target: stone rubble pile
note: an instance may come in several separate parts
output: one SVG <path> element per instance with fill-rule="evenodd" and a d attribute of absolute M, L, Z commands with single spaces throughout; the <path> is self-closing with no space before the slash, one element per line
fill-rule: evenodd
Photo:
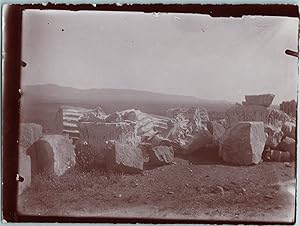
<path fill-rule="evenodd" d="M 264 161 L 283 161 L 283 159 L 288 159 L 288 161 L 295 161 L 295 151 L 296 145 L 295 141 L 296 133 L 296 119 L 293 117 L 280 110 L 270 107 L 275 96 L 271 94 L 263 94 L 265 95 L 249 96 L 245 96 L 246 101 L 242 105 L 238 104 L 227 110 L 225 119 L 227 123 L 226 133 L 233 130 L 239 124 L 246 122 L 262 122 L 266 140 L 260 139 L 261 143 L 260 147 L 264 147 L 259 152 L 263 152 L 262 157 Z M 261 129 L 258 130 L 252 134 L 255 136 L 260 137 Z M 222 142 L 227 143 L 226 136 L 224 136 Z M 222 159 L 226 162 L 227 157 L 221 155 Z M 281 155 L 290 156 L 288 157 L 281 158 Z M 221 149 L 224 149 L 224 145 L 221 145 Z M 244 149 L 240 148 L 242 152 Z"/>
<path fill-rule="evenodd" d="M 165 116 L 152 115 L 135 109 L 130 109 L 109 114 L 105 113 L 101 107 L 94 109 L 87 109 L 69 106 L 62 106 L 56 115 L 57 135 L 43 135 L 41 125 L 29 123 L 20 125 L 19 148 L 19 174 L 25 178 L 25 183 L 20 183 L 19 194 L 30 185 L 31 177 L 39 173 L 43 172 L 51 176 L 61 176 L 76 164 L 89 164 L 91 158 L 95 166 L 108 170 L 118 171 L 126 173 L 140 173 L 146 169 L 171 164 L 174 160 L 175 155 L 181 156 L 203 151 L 212 147 L 217 150 L 220 158 L 227 164 L 240 165 L 250 165 L 257 164 L 262 161 L 294 161 L 296 154 L 296 119 L 292 115 L 270 107 L 275 96 L 271 94 L 245 96 L 245 101 L 241 104 L 237 104 L 226 111 L 226 118 L 219 120 L 210 120 L 207 110 L 199 107 L 181 108 L 173 108 L 168 110 Z"/>

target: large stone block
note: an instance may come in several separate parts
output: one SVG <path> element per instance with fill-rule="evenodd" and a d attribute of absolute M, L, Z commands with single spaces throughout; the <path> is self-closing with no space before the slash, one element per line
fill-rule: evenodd
<path fill-rule="evenodd" d="M 264 151 L 263 156 L 263 160 L 266 161 L 283 162 L 289 162 L 290 160 L 290 154 L 291 153 L 287 152 L 276 150 L 274 150 L 268 149 Z"/>
<path fill-rule="evenodd" d="M 140 148 L 136 146 L 123 143 L 116 141 L 108 141 L 105 149 L 106 157 L 105 155 L 106 162 L 106 166 L 108 170 L 118 171 L 126 173 L 138 173 L 142 171 L 143 171 L 144 163 L 146 156 L 145 156 Z"/>
<path fill-rule="evenodd" d="M 97 148 L 101 149 L 105 146 L 107 141 L 111 140 L 115 140 L 120 142 L 129 144 L 133 145 L 139 142 L 141 140 L 138 136 L 135 128 L 135 124 L 128 123 L 124 122 L 112 123 L 96 123 L 85 122 L 79 123 L 80 139 L 80 143 L 86 143 Z"/>
<path fill-rule="evenodd" d="M 168 116 L 173 117 L 173 128 L 170 129 L 169 134 L 165 137 L 176 143 L 181 149 L 181 154 L 189 154 L 197 150 L 205 147 L 212 142 L 212 134 L 208 131 L 207 126 L 209 119 L 207 111 L 205 109 L 192 107 L 193 108 L 181 108 L 169 109 L 167 112 Z"/>
<path fill-rule="evenodd" d="M 250 165 L 260 163 L 266 140 L 266 135 L 264 131 L 264 124 L 261 122 L 240 122 L 233 127 L 227 130 L 224 136 L 221 144 L 220 155 L 224 161 L 230 164 L 239 165 Z"/>
<path fill-rule="evenodd" d="M 148 165 L 151 166 L 160 166 L 170 164 L 173 162 L 174 158 L 174 151 L 172 147 L 166 146 L 155 146 L 157 147 L 152 147 L 147 149 L 147 153 L 149 157 L 149 160 Z"/>
<path fill-rule="evenodd" d="M 282 127 L 282 132 L 285 134 L 283 135 L 291 138 L 296 139 L 296 123 L 292 122 L 285 122 Z"/>
<path fill-rule="evenodd" d="M 282 141 L 278 146 L 277 149 L 280 150 L 287 152 L 289 152 L 291 157 L 292 162 L 293 161 L 295 160 L 296 150 L 296 144 L 295 140 L 289 137 L 285 137 Z"/>
<path fill-rule="evenodd" d="M 205 127 L 194 129 L 187 124 L 185 124 L 181 125 L 180 123 L 176 125 L 175 125 L 173 129 L 171 129 L 168 139 L 169 139 L 174 142 L 179 146 L 181 150 L 180 151 L 181 154 L 189 154 L 194 152 L 202 148 L 204 148 L 212 142 L 212 136 L 211 134 L 206 127 Z"/>
<path fill-rule="evenodd" d="M 265 125 L 265 131 L 267 135 L 266 146 L 272 148 L 276 148 L 279 144 L 283 138 L 284 133 L 281 131 L 280 127 L 278 127 L 271 125 Z"/>
<path fill-rule="evenodd" d="M 18 194 L 20 194 L 24 192 L 26 188 L 28 188 L 31 184 L 31 161 L 30 156 L 26 155 L 26 151 L 25 148 L 20 145 L 19 146 L 19 153 L 18 168 L 18 172 L 19 176 L 23 178 L 23 181 L 19 181 L 18 184 Z"/>
<path fill-rule="evenodd" d="M 225 133 L 226 129 L 225 129 L 224 125 L 221 124 L 216 121 L 209 121 L 208 124 L 208 129 L 209 131 L 212 135 L 212 140 L 213 144 L 219 147 L 220 143 L 222 138 Z"/>
<path fill-rule="evenodd" d="M 293 120 L 292 118 L 283 112 L 279 110 L 271 108 L 267 108 L 263 106 L 255 105 L 237 105 L 232 107 L 226 111 L 226 121 L 228 124 L 228 128 L 232 127 L 233 126 L 237 123 L 243 121 L 250 121 L 263 122 L 266 124 L 270 124 L 279 127 L 281 127 L 283 123 L 287 122 L 292 122 Z"/>
<path fill-rule="evenodd" d="M 20 126 L 19 141 L 19 145 L 23 146 L 26 150 L 28 148 L 41 137 L 42 137 L 43 133 L 43 129 L 42 126 L 34 123 L 21 123 Z"/>
<path fill-rule="evenodd" d="M 29 148 L 27 152 L 30 156 L 31 160 L 32 174 L 42 173 L 43 172 L 52 175 L 60 176 L 64 174 L 68 169 L 75 165 L 75 157 L 74 146 L 71 140 L 62 135 L 44 135 L 42 138 Z"/>
<path fill-rule="evenodd" d="M 155 134 L 154 127 L 155 129 L 155 125 L 153 117 L 148 114 L 135 109 L 129 109 L 119 112 L 115 112 L 111 114 L 107 117 L 105 121 L 110 123 L 125 122 L 126 122 L 134 126 L 137 132 L 137 135 L 142 137 L 147 136 L 151 136 Z"/>
<path fill-rule="evenodd" d="M 264 94 L 260 95 L 247 95 L 245 96 L 246 102 L 243 104 L 248 105 L 259 105 L 263 106 L 268 107 L 272 104 L 273 100 L 275 97 L 275 95 L 271 94 Z"/>
<path fill-rule="evenodd" d="M 205 108 L 195 107 L 192 107 L 188 108 L 176 108 L 168 109 L 167 112 L 167 116 L 171 118 L 174 118 L 180 121 L 184 121 L 186 120 L 192 122 L 194 122 L 196 126 L 200 126 L 207 123 L 209 120 L 209 118 L 207 110 Z"/>
<path fill-rule="evenodd" d="M 90 111 L 84 113 L 79 117 L 78 121 L 81 122 L 91 122 L 96 123 L 101 122 L 105 122 L 105 117 L 106 119 L 107 115 L 99 105 L 98 107 Z"/>
<path fill-rule="evenodd" d="M 284 111 L 284 112 L 293 117 L 296 117 L 297 107 L 297 102 L 294 100 L 290 100 L 292 101 L 283 101 L 280 105 L 280 110 Z"/>

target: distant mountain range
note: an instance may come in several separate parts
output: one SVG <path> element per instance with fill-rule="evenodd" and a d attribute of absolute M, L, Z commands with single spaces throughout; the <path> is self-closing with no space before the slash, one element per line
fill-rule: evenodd
<path fill-rule="evenodd" d="M 197 106 L 205 107 L 210 111 L 223 111 L 233 105 L 235 103 L 221 100 L 220 101 L 201 99 L 195 97 L 178 95 L 172 95 L 138 90 L 118 89 L 80 89 L 49 84 L 45 84 L 41 85 L 32 85 L 23 87 L 23 93 L 22 104 L 27 106 L 33 104 L 65 104 L 87 106 L 93 107 L 100 106 L 107 112 L 111 112 L 131 108 L 135 108 L 149 113 L 158 114 L 162 114 L 167 109 L 172 107 Z"/>

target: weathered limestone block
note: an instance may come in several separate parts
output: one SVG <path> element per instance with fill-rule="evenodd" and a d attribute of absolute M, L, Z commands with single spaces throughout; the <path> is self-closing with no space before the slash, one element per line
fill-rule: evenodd
<path fill-rule="evenodd" d="M 133 125 L 128 123 L 123 122 L 113 123 L 96 123 L 85 122 L 79 123 L 80 137 L 80 143 L 86 143 L 97 148 L 101 149 L 105 146 L 107 141 L 111 140 L 115 140 L 120 142 L 134 145 L 140 141 L 140 137 L 137 137 L 136 131 Z"/>
<path fill-rule="evenodd" d="M 269 149 L 267 150 L 265 150 L 263 154 L 263 160 L 265 161 L 282 162 L 289 162 L 290 160 L 290 153 L 288 152 L 281 151 L 277 150 L 273 150 Z"/>
<path fill-rule="evenodd" d="M 261 122 L 240 122 L 233 127 L 227 130 L 224 136 L 221 144 L 221 148 L 219 154 L 226 163 L 237 165 L 247 165 L 258 164 L 261 160 L 266 140 L 266 135 L 264 131 L 264 124 Z"/>
<path fill-rule="evenodd" d="M 208 131 L 207 126 L 209 119 L 207 111 L 205 109 L 192 107 L 193 108 L 182 108 L 168 109 L 167 113 L 169 117 L 173 117 L 173 127 L 170 131 L 166 138 L 176 143 L 181 149 L 181 154 L 189 154 L 197 150 L 205 147 L 212 142 L 212 134 Z"/>
<path fill-rule="evenodd" d="M 267 107 L 270 107 L 271 103 L 272 105 L 273 100 L 275 97 L 275 95 L 271 94 L 264 94 L 262 95 L 247 95 L 245 96 L 246 102 L 243 103 L 246 105 L 259 105 Z"/>
<path fill-rule="evenodd" d="M 297 102 L 294 100 L 290 100 L 292 101 L 283 101 L 280 105 L 280 110 L 281 110 L 287 114 L 293 117 L 296 117 L 297 106 Z"/>
<path fill-rule="evenodd" d="M 152 166 L 160 166 L 169 164 L 173 162 L 174 158 L 174 152 L 172 147 L 166 146 L 157 146 L 150 149 L 148 149 L 149 159 L 149 164 Z"/>
<path fill-rule="evenodd" d="M 18 182 L 18 194 L 19 194 L 23 193 L 26 188 L 28 188 L 31 184 L 31 160 L 29 155 L 26 155 L 26 151 L 25 148 L 20 145 L 19 146 L 19 153 L 18 170 L 18 174 L 24 179 L 21 183 L 21 181 Z"/>
<path fill-rule="evenodd" d="M 124 118 L 123 120 L 122 116 L 120 112 L 115 112 L 110 114 L 105 118 L 105 122 L 108 123 L 124 122 Z"/>
<path fill-rule="evenodd" d="M 291 138 L 296 139 L 296 123 L 290 122 L 285 122 L 282 127 L 282 132 L 285 134 L 283 135 Z"/>
<path fill-rule="evenodd" d="M 106 119 L 107 115 L 100 106 L 95 109 L 84 113 L 79 117 L 78 121 L 81 122 L 91 122 L 96 123 L 101 122 L 105 122 L 105 117 Z"/>
<path fill-rule="evenodd" d="M 32 174 L 36 174 L 39 173 L 44 172 L 50 175 L 60 176 L 64 174 L 67 170 L 75 165 L 75 157 L 74 146 L 71 140 L 62 135 L 45 135 L 33 145 L 27 151 L 30 156 L 31 160 L 31 166 Z"/>
<path fill-rule="evenodd" d="M 127 173 L 139 173 L 143 171 L 145 157 L 142 151 L 139 147 L 132 145 L 115 141 L 108 141 L 108 142 L 105 149 L 106 157 L 105 156 L 106 162 L 106 166 L 108 170 L 119 171 Z"/>
<path fill-rule="evenodd" d="M 280 127 L 278 127 L 271 125 L 265 125 L 265 131 L 267 134 L 266 146 L 272 148 L 276 148 L 278 146 L 282 139 L 284 134 L 281 130 Z"/>
<path fill-rule="evenodd" d="M 196 130 L 193 130 L 187 126 L 183 126 L 181 127 L 180 125 L 175 127 L 171 130 L 171 133 L 168 138 L 172 141 L 179 145 L 182 154 L 189 154 L 200 149 L 205 147 L 212 142 L 212 136 L 208 130 L 207 128 L 203 127 Z"/>
<path fill-rule="evenodd" d="M 293 119 L 289 116 L 283 112 L 279 110 L 257 105 L 236 105 L 227 110 L 226 115 L 226 120 L 228 124 L 228 128 L 232 127 L 233 126 L 237 123 L 243 121 L 252 121 L 263 122 L 266 124 L 270 124 L 272 125 L 281 127 L 284 122 L 289 121 L 293 121 Z"/>
<path fill-rule="evenodd" d="M 198 107 L 193 107 L 189 108 L 174 108 L 167 110 L 167 115 L 168 117 L 177 119 L 179 121 L 189 121 L 195 123 L 196 126 L 200 126 L 207 123 L 209 121 L 209 117 L 206 109 Z"/>
<path fill-rule="evenodd" d="M 42 137 L 43 133 L 42 134 L 43 129 L 42 126 L 34 123 L 21 123 L 20 126 L 19 141 L 19 145 L 23 146 L 26 150 L 28 148 L 41 137 Z"/>
<path fill-rule="evenodd" d="M 219 147 L 221 140 L 226 130 L 224 126 L 216 121 L 209 121 L 208 124 L 208 129 L 209 131 L 212 135 L 212 140 L 213 144 Z"/>
<path fill-rule="evenodd" d="M 277 149 L 282 151 L 289 152 L 291 157 L 292 162 L 293 161 L 295 160 L 296 152 L 296 144 L 295 140 L 289 137 L 285 137 L 282 141 L 278 146 Z"/>
<path fill-rule="evenodd" d="M 130 109 L 119 112 L 116 112 L 109 115 L 105 120 L 107 122 L 111 123 L 122 122 L 126 122 L 130 124 L 134 125 L 135 128 L 137 132 L 137 136 L 142 136 L 140 137 L 147 136 L 151 136 L 155 133 L 154 128 L 155 126 L 153 118 L 149 115 L 148 114 L 135 109 Z"/>

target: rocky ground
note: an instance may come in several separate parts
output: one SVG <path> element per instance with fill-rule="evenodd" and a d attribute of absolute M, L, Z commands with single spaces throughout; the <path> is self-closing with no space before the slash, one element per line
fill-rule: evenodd
<path fill-rule="evenodd" d="M 132 217 L 158 219 L 187 219 L 233 221 L 247 221 L 292 222 L 294 217 L 295 168 L 295 163 L 265 162 L 254 166 L 240 167 L 226 165 L 214 158 L 215 153 L 205 153 L 182 158 L 176 157 L 173 164 L 153 169 L 144 170 L 143 174 L 129 175 L 103 172 L 99 170 L 94 170 L 87 172 L 83 172 L 75 168 L 58 178 L 52 178 L 40 175 L 33 182 L 31 187 L 18 197 L 18 208 L 21 214 L 48 216 L 83 216 L 112 217 Z"/>

